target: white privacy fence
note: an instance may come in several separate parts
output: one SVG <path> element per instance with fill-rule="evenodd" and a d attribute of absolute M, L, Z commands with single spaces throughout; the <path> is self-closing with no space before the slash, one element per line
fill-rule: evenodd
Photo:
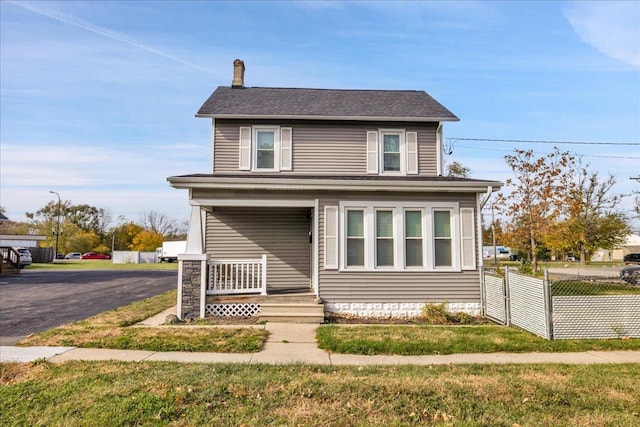
<path fill-rule="evenodd" d="M 563 339 L 640 337 L 640 287 L 620 281 L 618 277 L 560 277 L 550 280 L 547 273 L 544 278 L 535 278 L 507 269 L 503 277 L 485 270 L 482 275 L 482 297 L 483 313 L 496 322 L 507 325 L 514 325 L 547 339 Z"/>
<path fill-rule="evenodd" d="M 209 277 L 207 289 L 207 295 L 259 293 L 257 294 L 267 295 L 267 257 L 265 253 L 260 259 L 210 259 L 208 263 L 209 265 Z"/>
<path fill-rule="evenodd" d="M 135 264 L 156 263 L 157 259 L 155 251 L 114 251 L 112 254 L 112 263 L 117 264 Z"/>

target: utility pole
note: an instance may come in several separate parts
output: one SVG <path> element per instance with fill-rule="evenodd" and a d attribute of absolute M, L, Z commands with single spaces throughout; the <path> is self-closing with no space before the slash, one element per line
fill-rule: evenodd
<path fill-rule="evenodd" d="M 496 240 L 495 225 L 494 205 L 492 202 L 491 206 L 492 220 L 492 236 L 493 246 L 494 262 L 496 266 L 498 265 Z"/>
<path fill-rule="evenodd" d="M 55 245 L 54 262 L 57 258 L 58 254 L 59 232 L 60 225 L 61 207 L 61 199 L 59 193 L 58 193 L 54 191 L 49 191 L 49 193 L 54 194 L 56 194 L 58 198 L 57 221 L 56 230 L 55 234 L 56 236 L 55 241 Z"/>

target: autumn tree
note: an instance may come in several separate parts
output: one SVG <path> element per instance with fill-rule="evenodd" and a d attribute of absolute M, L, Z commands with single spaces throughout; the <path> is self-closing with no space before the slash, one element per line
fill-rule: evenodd
<path fill-rule="evenodd" d="M 470 169 L 459 162 L 455 161 L 446 166 L 447 172 L 447 177 L 454 177 L 469 178 L 470 174 Z"/>
<path fill-rule="evenodd" d="M 532 270 L 537 273 L 538 267 L 538 247 L 548 232 L 550 228 L 562 214 L 562 208 L 567 196 L 573 189 L 572 175 L 575 163 L 574 158 L 567 152 L 562 152 L 555 146 L 552 152 L 537 158 L 532 150 L 514 150 L 514 154 L 505 156 L 505 160 L 514 173 L 514 177 L 507 179 L 506 185 L 511 191 L 506 194 L 502 193 L 499 197 L 498 201 L 504 204 L 503 213 L 512 221 L 508 224 L 507 231 L 511 234 L 527 241 L 526 247 L 532 263 Z"/>
<path fill-rule="evenodd" d="M 131 247 L 132 250 L 141 251 L 153 251 L 157 248 L 161 246 L 164 240 L 164 236 L 160 233 L 148 230 L 141 230 L 133 239 Z"/>

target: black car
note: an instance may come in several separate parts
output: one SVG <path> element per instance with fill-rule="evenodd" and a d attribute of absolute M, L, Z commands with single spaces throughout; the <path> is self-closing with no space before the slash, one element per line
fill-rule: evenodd
<path fill-rule="evenodd" d="M 623 259 L 624 263 L 631 264 L 640 264 L 640 253 L 631 253 L 626 255 L 625 255 Z"/>
<path fill-rule="evenodd" d="M 624 267 L 620 272 L 620 276 L 622 280 L 632 285 L 640 285 L 640 265 L 631 265 L 633 266 Z"/>

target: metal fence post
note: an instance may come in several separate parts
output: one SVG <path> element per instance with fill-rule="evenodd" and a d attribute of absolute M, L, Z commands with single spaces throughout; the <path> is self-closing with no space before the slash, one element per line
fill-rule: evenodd
<path fill-rule="evenodd" d="M 506 266 L 503 281 L 503 291 L 505 302 L 505 326 L 511 326 L 511 306 L 510 291 L 509 282 L 510 268 Z"/>
<path fill-rule="evenodd" d="M 485 304 L 486 306 L 485 294 L 486 290 L 485 279 L 485 268 L 483 264 L 480 269 L 480 280 L 481 292 L 480 296 L 481 310 L 481 316 L 484 317 L 486 316 L 486 309 Z"/>
<path fill-rule="evenodd" d="M 543 284 L 545 305 L 545 311 L 546 319 L 548 334 L 548 340 L 554 340 L 553 327 L 553 318 L 552 299 L 552 295 L 550 287 L 551 283 L 549 279 L 549 273 L 548 269 L 545 269 L 544 272 Z"/>

